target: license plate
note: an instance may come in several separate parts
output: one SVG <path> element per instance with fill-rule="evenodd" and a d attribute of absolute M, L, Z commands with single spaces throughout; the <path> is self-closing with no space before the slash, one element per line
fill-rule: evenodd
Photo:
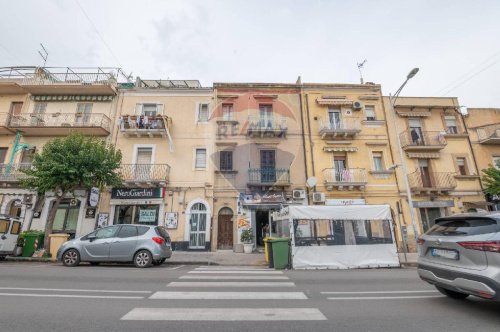
<path fill-rule="evenodd" d="M 431 251 L 431 255 L 434 257 L 440 257 L 454 260 L 458 260 L 459 256 L 457 251 L 452 250 L 436 249 L 432 249 Z"/>

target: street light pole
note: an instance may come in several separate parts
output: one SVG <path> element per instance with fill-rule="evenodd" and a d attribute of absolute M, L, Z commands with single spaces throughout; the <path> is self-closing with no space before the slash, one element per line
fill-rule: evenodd
<path fill-rule="evenodd" d="M 399 133 L 398 124 L 395 113 L 395 108 L 394 110 L 395 103 L 400 93 L 409 80 L 417 74 L 419 70 L 418 68 L 414 68 L 407 76 L 406 80 L 404 82 L 396 92 L 393 97 L 390 93 L 389 98 L 390 106 L 391 110 L 392 120 L 394 124 L 401 164 L 408 202 L 410 210 L 410 214 L 413 230 L 415 245 L 418 237 L 417 228 L 416 217 L 413 204 L 413 201 L 408 179 L 408 171 L 407 166 L 405 161 Z"/>

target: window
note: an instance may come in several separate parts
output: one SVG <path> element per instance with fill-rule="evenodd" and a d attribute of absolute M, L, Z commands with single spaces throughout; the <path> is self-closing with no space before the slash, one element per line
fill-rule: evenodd
<path fill-rule="evenodd" d="M 150 117 L 152 116 L 153 117 L 157 115 L 157 105 L 155 104 L 143 104 L 142 107 L 142 115 Z"/>
<path fill-rule="evenodd" d="M 87 114 L 91 113 L 92 108 L 93 104 L 91 103 L 78 103 L 77 106 L 77 113 Z"/>
<path fill-rule="evenodd" d="M 6 220 L 0 220 L 0 233 L 2 233 L 3 234 L 8 232 L 9 226 L 10 225 L 10 221 Z"/>
<path fill-rule="evenodd" d="M 460 158 L 456 158 L 456 166 L 457 164 L 458 171 L 460 175 L 467 175 L 467 172 L 466 161 L 464 157 L 458 157 Z"/>
<path fill-rule="evenodd" d="M 231 171 L 233 168 L 233 152 L 231 151 L 220 151 L 220 170 L 223 171 Z"/>
<path fill-rule="evenodd" d="M 158 225 L 159 209 L 159 205 L 117 205 L 115 211 L 114 224 L 133 224 L 154 225 Z M 141 229 L 138 229 L 139 235 L 141 235 Z"/>
<path fill-rule="evenodd" d="M 227 121 L 232 120 L 233 114 L 233 104 L 223 104 L 222 108 L 223 114 L 223 120 Z"/>
<path fill-rule="evenodd" d="M 31 148 L 33 149 L 27 149 L 22 151 L 21 162 L 21 164 L 31 164 L 33 160 L 34 155 L 36 151 L 36 148 Z"/>
<path fill-rule="evenodd" d="M 133 226 L 123 225 L 119 231 L 117 236 L 120 238 L 126 238 L 133 237 L 137 236 L 137 227 Z"/>
<path fill-rule="evenodd" d="M 367 121 L 374 121 L 376 120 L 375 109 L 374 111 L 374 106 L 365 106 L 365 116 Z"/>
<path fill-rule="evenodd" d="M 198 149 L 196 149 L 195 166 L 195 168 L 199 168 L 202 169 L 206 168 L 206 157 L 207 157 L 206 153 L 206 149 L 202 148 Z"/>
<path fill-rule="evenodd" d="M 445 118 L 446 132 L 449 134 L 458 134 L 458 130 L 456 118 L 455 116 L 445 116 Z"/>
<path fill-rule="evenodd" d="M 500 156 L 494 156 L 493 159 L 493 166 L 497 168 L 498 169 L 500 169 Z"/>
<path fill-rule="evenodd" d="M 272 105 L 259 105 L 260 123 L 259 127 L 262 128 L 273 128 L 273 112 Z"/>
<path fill-rule="evenodd" d="M 114 237 L 118 229 L 118 226 L 112 226 L 110 227 L 102 228 L 95 233 L 96 238 L 99 239 L 109 238 Z"/>
<path fill-rule="evenodd" d="M 80 201 L 73 199 L 71 200 L 66 200 L 62 201 L 57 209 L 53 225 L 53 231 L 75 233 L 78 221 L 78 217 L 80 209 Z"/>
<path fill-rule="evenodd" d="M 34 113 L 37 114 L 41 114 L 45 113 L 45 112 L 47 105 L 46 103 L 37 103 L 35 104 Z"/>
<path fill-rule="evenodd" d="M 21 223 L 17 221 L 13 221 L 12 227 L 11 228 L 11 232 L 9 233 L 16 235 L 20 233 L 21 225 Z"/>
<path fill-rule="evenodd" d="M 204 103 L 200 104 L 199 103 L 198 116 L 198 122 L 208 122 L 209 113 L 208 108 L 208 104 Z"/>
<path fill-rule="evenodd" d="M 0 163 L 4 163 L 8 148 L 4 147 L 1 147 L 0 150 Z"/>
<path fill-rule="evenodd" d="M 15 115 L 19 115 L 21 113 L 23 106 L 23 102 L 13 102 L 11 103 L 10 114 Z"/>
<path fill-rule="evenodd" d="M 373 156 L 374 168 L 375 171 L 384 171 L 385 169 L 382 152 L 373 152 Z"/>

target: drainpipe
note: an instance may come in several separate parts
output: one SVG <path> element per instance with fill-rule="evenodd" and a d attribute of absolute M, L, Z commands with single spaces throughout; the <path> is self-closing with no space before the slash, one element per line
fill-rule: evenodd
<path fill-rule="evenodd" d="M 308 95 L 306 93 L 306 111 L 307 115 L 308 131 L 309 137 L 310 151 L 312 166 L 312 175 L 315 176 L 315 167 L 313 151 L 313 146 L 311 130 L 311 125 L 309 109 Z"/>
<path fill-rule="evenodd" d="M 301 132 L 303 148 L 303 152 L 305 171 L 305 175 L 307 181 L 308 175 L 308 170 L 306 148 L 305 133 L 304 129 L 303 108 L 303 102 L 302 95 L 303 91 L 302 87 L 300 87 L 299 94 L 300 109 L 301 127 Z M 306 185 L 307 197 L 307 203 L 309 206 L 309 199 L 310 201 L 309 194 L 310 188 Z"/>

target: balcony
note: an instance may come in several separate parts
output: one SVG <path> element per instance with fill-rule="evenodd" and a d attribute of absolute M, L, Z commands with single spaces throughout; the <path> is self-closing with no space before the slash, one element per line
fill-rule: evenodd
<path fill-rule="evenodd" d="M 367 183 L 367 173 L 365 169 L 361 168 L 350 168 L 342 169 L 328 168 L 323 170 L 323 175 L 324 181 L 326 188 L 330 191 L 336 188 L 339 190 L 345 190 L 343 189 L 352 190 L 356 189 L 359 190 L 364 190 Z"/>
<path fill-rule="evenodd" d="M 361 130 L 360 122 L 358 118 L 344 118 L 339 121 L 334 123 L 327 121 L 320 120 L 320 128 L 319 132 L 321 139 L 344 138 L 351 138 L 358 134 Z"/>
<path fill-rule="evenodd" d="M 479 143 L 484 144 L 500 144 L 500 124 L 492 124 L 494 125 L 489 125 L 477 128 L 477 131 Z"/>
<path fill-rule="evenodd" d="M 273 187 L 286 187 L 291 185 L 290 178 L 290 172 L 289 168 L 250 168 L 248 171 L 249 179 L 247 185 L 250 187 L 254 186 Z"/>
<path fill-rule="evenodd" d="M 169 178 L 170 166 L 167 164 L 123 164 L 119 171 L 122 179 L 125 185 L 132 186 L 145 186 L 149 187 L 158 186 L 165 186 L 168 182 Z"/>
<path fill-rule="evenodd" d="M 13 131 L 8 128 L 8 124 L 9 114 L 7 113 L 0 113 L 0 135 L 8 135 L 13 133 Z"/>
<path fill-rule="evenodd" d="M 447 143 L 445 137 L 445 132 L 430 131 L 426 131 L 411 129 L 405 131 L 400 134 L 400 140 L 403 150 L 408 151 L 439 151 L 446 147 Z"/>
<path fill-rule="evenodd" d="M 22 163 L 20 164 L 14 164 L 10 165 L 6 164 L 0 164 L 0 182 L 16 183 L 23 179 L 27 177 L 27 175 L 20 171 L 25 169 L 29 169 L 33 166 L 32 165 L 31 163 Z"/>
<path fill-rule="evenodd" d="M 281 137 L 285 138 L 288 130 L 287 123 L 287 118 L 283 117 L 262 118 L 260 117 L 249 117 L 248 120 L 247 135 L 251 137 Z"/>
<path fill-rule="evenodd" d="M 168 130 L 171 120 L 166 116 L 157 115 L 148 117 L 132 115 L 126 115 L 121 117 L 119 122 L 120 132 L 126 137 L 168 137 Z"/>
<path fill-rule="evenodd" d="M 109 136 L 111 121 L 106 115 L 98 113 L 85 114 L 73 113 L 56 113 L 48 114 L 26 113 L 22 113 L 18 115 L 12 115 L 9 122 L 9 128 L 16 130 L 18 129 L 22 131 L 24 136 L 65 136 L 73 131 L 78 132 L 84 135 L 101 136 Z"/>
<path fill-rule="evenodd" d="M 411 190 L 416 193 L 423 194 L 428 194 L 432 193 L 445 194 L 452 190 L 456 187 L 456 181 L 453 173 L 449 172 L 422 172 L 418 170 L 408 175 L 409 185 Z"/>
<path fill-rule="evenodd" d="M 116 90 L 117 80 L 129 81 L 128 79 L 119 68 L 111 68 L 99 67 L 95 68 L 43 67 L 4 67 L 0 68 L 0 80 L 15 85 L 21 90 L 36 95 L 52 94 L 56 93 L 59 95 L 76 95 L 80 94 L 91 95 L 116 95 Z"/>

